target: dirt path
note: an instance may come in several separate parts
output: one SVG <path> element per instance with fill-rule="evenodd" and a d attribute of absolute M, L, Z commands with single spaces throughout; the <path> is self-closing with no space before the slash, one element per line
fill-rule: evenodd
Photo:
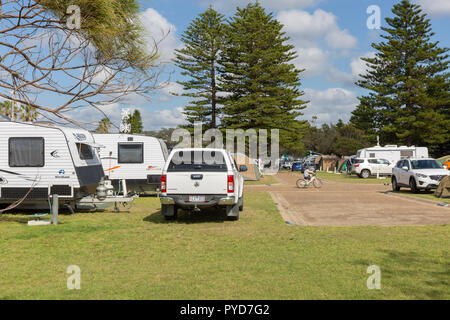
<path fill-rule="evenodd" d="M 300 175 L 289 172 L 281 172 L 275 176 L 280 184 L 268 186 L 245 186 L 247 191 L 268 191 L 277 205 L 284 220 L 293 224 L 307 226 L 347 226 L 378 225 L 382 226 L 407 225 L 450 224 L 450 207 L 440 207 L 433 203 L 429 203 L 387 195 L 383 192 L 391 190 L 390 186 L 362 184 L 353 184 L 324 181 L 323 187 L 319 190 L 314 188 L 298 189 L 294 184 Z"/>

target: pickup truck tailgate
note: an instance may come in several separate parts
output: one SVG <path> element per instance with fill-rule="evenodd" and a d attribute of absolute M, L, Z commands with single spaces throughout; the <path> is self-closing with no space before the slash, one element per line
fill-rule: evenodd
<path fill-rule="evenodd" d="M 197 194 L 201 195 L 206 194 L 227 194 L 227 172 L 167 172 L 167 194 Z"/>

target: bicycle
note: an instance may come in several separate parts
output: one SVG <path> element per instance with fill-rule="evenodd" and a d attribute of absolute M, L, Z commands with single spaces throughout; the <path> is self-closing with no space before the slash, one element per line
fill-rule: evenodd
<path fill-rule="evenodd" d="M 321 188 L 323 184 L 321 180 L 314 175 L 313 175 L 312 179 L 309 182 L 304 179 L 303 177 L 298 179 L 296 183 L 297 187 L 300 188 L 306 188 L 312 185 L 316 188 L 319 189 Z"/>

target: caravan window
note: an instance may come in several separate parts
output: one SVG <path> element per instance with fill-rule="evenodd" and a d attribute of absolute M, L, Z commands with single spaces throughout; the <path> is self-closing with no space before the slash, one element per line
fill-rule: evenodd
<path fill-rule="evenodd" d="M 118 146 L 118 163 L 143 163 L 143 143 L 119 143 Z"/>
<path fill-rule="evenodd" d="M 92 160 L 94 156 L 91 148 L 89 145 L 82 143 L 76 143 L 76 144 L 80 159 L 83 160 Z"/>
<path fill-rule="evenodd" d="M 19 137 L 15 138 L 9 138 L 9 167 L 44 167 L 44 160 L 45 156 L 44 151 L 44 138 L 40 137 Z"/>
<path fill-rule="evenodd" d="M 400 154 L 401 158 L 406 158 L 413 157 L 413 151 L 400 151 Z"/>

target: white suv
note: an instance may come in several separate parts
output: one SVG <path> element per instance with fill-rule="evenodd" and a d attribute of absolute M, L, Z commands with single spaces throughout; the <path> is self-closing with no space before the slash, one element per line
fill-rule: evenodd
<path fill-rule="evenodd" d="M 448 175 L 450 175 L 449 171 L 444 169 L 440 163 L 434 159 L 429 158 L 423 159 L 424 158 L 411 158 L 398 161 L 393 171 L 392 180 L 392 189 L 395 191 L 399 191 L 401 187 L 409 187 L 413 192 L 417 192 L 421 189 L 425 189 L 428 190 L 437 188 L 441 180 Z"/>
<path fill-rule="evenodd" d="M 161 194 L 160 199 L 162 206 L 161 212 L 167 220 L 174 220 L 177 216 L 177 212 L 179 208 L 197 211 L 206 208 L 212 207 L 225 208 L 227 216 L 230 220 L 239 220 L 239 211 L 243 211 L 243 192 L 244 180 L 239 171 L 247 171 L 247 167 L 242 165 L 238 170 L 234 159 L 230 153 L 224 149 L 202 148 L 186 148 L 184 149 L 174 149 L 169 156 L 162 172 L 161 185 Z"/>
<path fill-rule="evenodd" d="M 394 166 L 392 163 L 387 160 L 383 159 L 371 158 L 365 158 L 363 159 L 354 159 L 352 162 L 351 173 L 356 174 L 360 177 L 365 179 L 378 174 L 381 176 L 388 176 L 392 175 L 392 171 Z"/>

